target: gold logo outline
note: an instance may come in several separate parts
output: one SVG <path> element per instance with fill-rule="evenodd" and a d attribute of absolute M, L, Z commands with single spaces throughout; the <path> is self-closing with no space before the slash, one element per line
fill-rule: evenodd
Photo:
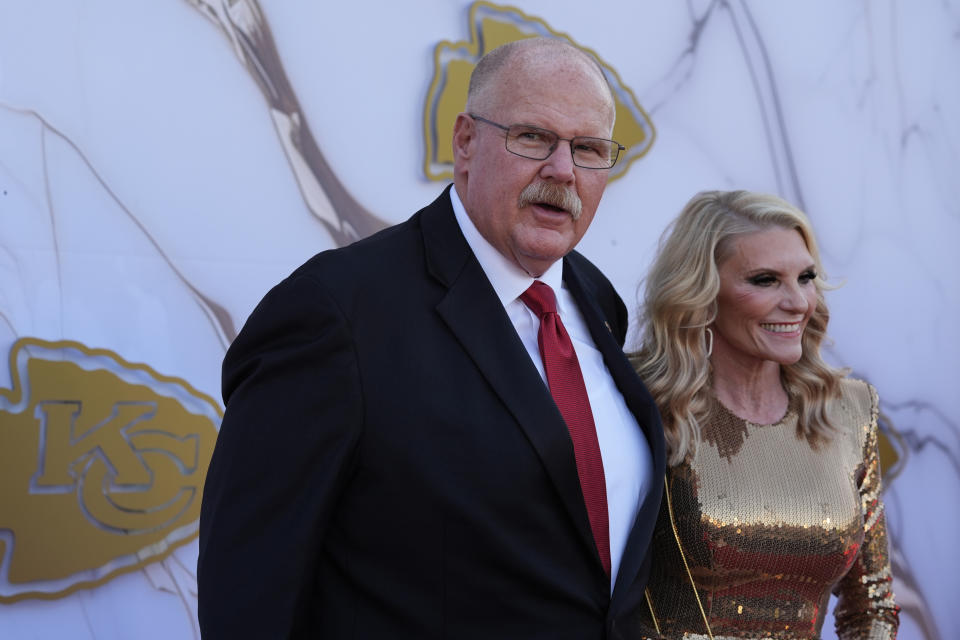
<path fill-rule="evenodd" d="M 433 57 L 434 71 L 425 101 L 423 126 L 424 136 L 424 175 L 431 181 L 453 180 L 452 165 L 432 160 L 438 146 L 436 126 L 438 108 L 437 104 L 442 94 L 442 86 L 445 82 L 444 52 L 459 50 L 474 59 L 478 59 L 483 39 L 480 26 L 485 15 L 490 17 L 499 16 L 509 18 L 516 28 L 525 30 L 532 36 L 541 35 L 564 39 L 593 56 L 599 62 L 614 92 L 615 101 L 634 117 L 643 134 L 640 144 L 628 148 L 610 174 L 608 181 L 612 182 L 624 176 L 634 162 L 646 155 L 656 140 L 657 132 L 651 118 L 643 108 L 633 91 L 622 79 L 619 73 L 592 49 L 579 44 L 568 34 L 554 29 L 543 19 L 528 14 L 516 7 L 495 4 L 486 0 L 478 0 L 470 5 L 468 20 L 469 41 L 440 40 L 434 48 Z"/>
<path fill-rule="evenodd" d="M 222 419 L 224 411 L 213 397 L 200 391 L 183 378 L 161 374 L 147 364 L 130 362 L 115 352 L 101 348 L 91 348 L 77 341 L 67 340 L 49 341 L 32 337 L 25 337 L 17 339 L 10 348 L 8 360 L 11 373 L 11 389 L 0 388 L 0 400 L 5 400 L 8 406 L 0 406 L 3 411 L 8 411 L 29 401 L 24 392 L 27 388 L 18 361 L 22 354 L 31 347 L 49 351 L 72 350 L 84 356 L 96 359 L 106 359 L 118 365 L 123 372 L 145 374 L 160 384 L 178 386 L 194 399 L 210 405 L 218 419 Z M 194 520 L 169 531 L 163 540 L 153 543 L 135 554 L 138 559 L 133 562 L 112 567 L 97 577 L 88 579 L 76 577 L 92 571 L 103 570 L 119 558 L 132 555 L 126 553 L 99 567 L 76 572 L 58 579 L 37 582 L 52 583 L 70 582 L 67 587 L 44 590 L 26 590 L 10 595 L 0 594 L 0 605 L 9 604 L 31 599 L 50 601 L 60 599 L 81 590 L 94 589 L 122 575 L 140 570 L 147 566 L 164 560 L 175 550 L 195 540 L 199 534 L 198 521 Z M 0 572 L 6 577 L 14 551 L 5 539 L 0 539 Z M 143 554 L 146 549 L 156 552 L 149 555 Z M 198 465 L 207 465 L 208 461 L 198 461 Z M 203 494 L 201 485 L 197 500 Z M 218 431 L 220 426 L 218 421 L 214 426 Z"/>

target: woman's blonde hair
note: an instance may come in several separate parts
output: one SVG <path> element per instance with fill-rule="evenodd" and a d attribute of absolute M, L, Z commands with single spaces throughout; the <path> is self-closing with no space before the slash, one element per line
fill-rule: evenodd
<path fill-rule="evenodd" d="M 660 242 L 659 252 L 646 279 L 641 322 L 641 348 L 630 357 L 657 402 L 663 420 L 670 464 L 677 465 L 698 446 L 700 426 L 710 421 L 713 404 L 706 328 L 715 320 L 720 282 L 718 266 L 727 258 L 737 237 L 777 227 L 799 231 L 816 266 L 817 304 L 801 338 L 802 355 L 797 363 L 781 366 L 781 381 L 792 399 L 797 401 L 799 434 L 814 442 L 829 435 L 828 402 L 839 395 L 839 382 L 845 373 L 826 364 L 819 355 L 829 316 L 822 293 L 827 285 L 809 218 L 795 207 L 775 196 L 744 191 L 703 191 L 692 198 L 665 232 Z"/>

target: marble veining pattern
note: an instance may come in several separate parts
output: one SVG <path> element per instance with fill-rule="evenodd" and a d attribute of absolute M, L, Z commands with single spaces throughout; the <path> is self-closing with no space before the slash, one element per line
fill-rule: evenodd
<path fill-rule="evenodd" d="M 431 199 L 442 186 L 422 177 L 422 109 L 435 43 L 463 37 L 468 3 L 431 0 L 428 8 L 359 3 L 332 8 L 280 2 L 183 0 L 134 7 L 116 0 L 87 0 L 51 13 L 30 2 L 0 9 L 0 347 L 24 335 L 81 340 L 186 379 L 217 398 L 220 359 L 226 346 L 264 291 L 310 255 L 404 218 Z M 953 364 L 960 352 L 953 321 L 960 313 L 960 194 L 958 150 L 960 11 L 953 1 L 764 4 L 745 0 L 558 5 L 547 0 L 520 0 L 510 3 L 596 50 L 617 69 L 654 121 L 659 137 L 648 155 L 612 186 L 581 249 L 603 267 L 630 305 L 663 226 L 697 189 L 742 187 L 776 192 L 804 206 L 815 223 L 831 281 L 844 285 L 827 296 L 832 311 L 830 359 L 878 387 L 886 423 L 901 456 L 885 492 L 897 598 L 904 609 L 901 638 L 934 638 L 950 629 L 960 577 L 941 568 L 960 566 L 954 533 L 960 525 L 960 400 Z M 196 638 L 195 543 L 143 571 L 57 601 L 27 601 L 0 610 L 0 636 L 28 632 L 42 638 L 60 637 L 59 628 L 86 629 L 90 638 Z"/>

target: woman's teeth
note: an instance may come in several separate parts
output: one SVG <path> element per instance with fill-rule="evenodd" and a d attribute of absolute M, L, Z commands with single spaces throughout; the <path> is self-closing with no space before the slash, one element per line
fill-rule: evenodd
<path fill-rule="evenodd" d="M 777 333 L 789 333 L 798 331 L 800 327 L 800 323 L 783 324 L 763 323 L 760 326 L 765 330 Z"/>

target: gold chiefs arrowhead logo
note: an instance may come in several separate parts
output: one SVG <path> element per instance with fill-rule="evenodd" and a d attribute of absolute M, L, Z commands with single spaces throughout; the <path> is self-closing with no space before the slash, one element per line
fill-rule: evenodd
<path fill-rule="evenodd" d="M 621 79 L 618 73 L 595 52 L 580 45 L 567 35 L 554 30 L 543 20 L 526 14 L 516 8 L 479 1 L 472 4 L 469 11 L 470 41 L 440 42 L 434 49 L 434 74 L 424 108 L 424 130 L 426 154 L 424 172 L 429 179 L 443 181 L 453 179 L 452 131 L 456 115 L 464 110 L 470 75 L 476 63 L 483 54 L 502 44 L 524 38 L 541 36 L 564 39 L 594 56 L 600 64 L 613 91 L 616 105 L 616 120 L 613 137 L 627 148 L 608 176 L 611 181 L 624 175 L 632 163 L 647 153 L 653 144 L 655 132 L 652 122 L 630 89 Z"/>
<path fill-rule="evenodd" d="M 10 353 L 12 390 L 0 389 L 0 603 L 30 598 L 58 598 L 80 588 L 92 587 L 166 557 L 172 550 L 196 537 L 202 487 L 223 413 L 217 403 L 179 379 L 162 376 L 145 365 L 128 363 L 110 351 L 92 349 L 75 342 L 51 342 L 26 337 L 15 342 Z"/>

